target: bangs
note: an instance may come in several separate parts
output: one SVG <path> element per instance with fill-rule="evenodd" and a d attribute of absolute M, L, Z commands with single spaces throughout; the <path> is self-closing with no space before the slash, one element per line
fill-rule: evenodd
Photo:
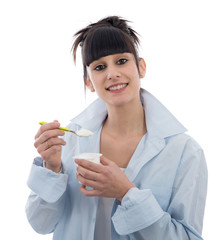
<path fill-rule="evenodd" d="M 126 52 L 133 53 L 135 56 L 135 48 L 133 43 L 128 35 L 124 33 L 119 29 L 112 27 L 105 26 L 94 30 L 86 39 L 84 45 L 82 49 L 83 65 L 88 66 L 94 61 L 99 59 L 99 58 L 118 53 L 122 53 Z"/>

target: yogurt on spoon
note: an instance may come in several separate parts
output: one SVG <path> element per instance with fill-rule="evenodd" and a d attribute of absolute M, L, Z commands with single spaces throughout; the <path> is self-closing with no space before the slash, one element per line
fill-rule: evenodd
<path fill-rule="evenodd" d="M 81 129 L 78 131 L 76 131 L 76 134 L 81 137 L 86 137 L 94 135 L 92 134 L 94 133 L 87 129 Z"/>

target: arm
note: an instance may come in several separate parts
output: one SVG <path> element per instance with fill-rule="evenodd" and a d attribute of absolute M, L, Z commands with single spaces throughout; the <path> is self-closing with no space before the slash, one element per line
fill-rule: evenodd
<path fill-rule="evenodd" d="M 207 188 L 207 171 L 204 156 L 202 150 L 192 151 L 190 146 L 186 146 L 175 180 L 169 206 L 166 212 L 160 207 L 155 197 L 150 189 L 139 190 L 138 188 L 132 188 L 124 197 L 120 205 L 115 210 L 112 218 L 113 226 L 118 234 L 123 235 L 130 235 L 134 237 L 133 239 L 141 240 L 145 240 L 149 239 L 154 240 L 160 239 L 171 240 L 175 239 L 180 240 L 192 239 L 195 240 L 201 239 L 202 226 Z"/>
<path fill-rule="evenodd" d="M 26 206 L 26 212 L 28 220 L 36 232 L 43 234 L 50 233 L 58 230 L 59 223 L 63 217 L 69 205 L 68 188 L 67 190 L 69 174 L 69 162 L 73 163 L 72 158 L 74 154 L 74 150 L 77 147 L 78 139 L 74 134 L 67 134 L 57 129 L 59 125 L 56 120 L 55 122 L 42 125 L 36 135 L 34 144 L 40 156 L 34 160 L 27 183 L 32 192 L 29 197 Z M 47 164 L 44 169 L 43 164 L 43 158 Z M 75 129 L 75 125 L 71 126 L 69 124 L 69 128 Z M 62 173 L 58 174 L 59 170 L 62 166 Z"/>
<path fill-rule="evenodd" d="M 67 174 L 57 174 L 52 171 L 37 165 L 33 164 L 27 184 L 31 188 L 32 192 L 29 197 L 26 206 L 26 212 L 28 220 L 35 231 L 42 234 L 52 233 L 54 229 L 59 220 L 60 219 L 64 209 L 65 199 L 64 193 L 66 189 L 67 183 Z"/>
<path fill-rule="evenodd" d="M 57 202 L 53 203 L 49 203 L 40 198 L 38 195 L 32 192 L 29 197 L 26 206 L 26 212 L 27 218 L 29 222 L 32 227 L 37 233 L 44 234 L 48 234 L 54 231 L 55 227 L 57 224 L 61 216 L 62 212 L 64 208 L 64 202 L 63 198 L 59 199 Z"/>

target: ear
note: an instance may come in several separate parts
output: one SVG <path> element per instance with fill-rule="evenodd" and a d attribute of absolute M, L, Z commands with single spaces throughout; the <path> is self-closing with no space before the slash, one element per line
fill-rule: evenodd
<path fill-rule="evenodd" d="M 139 74 L 140 78 L 144 78 L 144 77 L 146 74 L 146 63 L 144 59 L 142 58 L 140 58 L 139 63 Z"/>
<path fill-rule="evenodd" d="M 85 77 L 84 76 L 84 80 L 85 84 L 87 87 L 91 92 L 95 92 L 94 86 L 93 85 L 89 77 L 89 76 Z"/>

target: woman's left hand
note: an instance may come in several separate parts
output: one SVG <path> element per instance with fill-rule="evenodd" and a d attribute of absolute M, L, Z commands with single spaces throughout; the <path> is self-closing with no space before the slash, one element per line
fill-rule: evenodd
<path fill-rule="evenodd" d="M 116 163 L 102 156 L 100 159 L 102 165 L 98 164 L 82 159 L 75 159 L 75 162 L 78 164 L 77 169 L 77 177 L 78 181 L 82 184 L 80 190 L 85 196 L 99 196 L 115 198 L 121 201 L 124 196 L 129 190 L 131 188 L 135 186 L 127 177 L 122 170 L 118 167 Z M 91 190 L 86 189 L 86 186 L 90 187 L 93 189 Z"/>

